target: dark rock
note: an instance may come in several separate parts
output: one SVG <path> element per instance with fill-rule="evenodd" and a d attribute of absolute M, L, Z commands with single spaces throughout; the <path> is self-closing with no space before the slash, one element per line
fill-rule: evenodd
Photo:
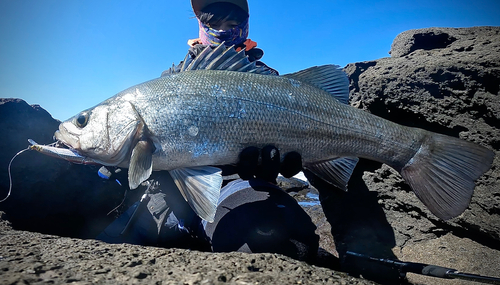
<path fill-rule="evenodd" d="M 332 226 L 332 230 L 339 255 L 348 250 L 357 250 L 377 256 L 420 262 L 427 262 L 461 270 L 493 275 L 500 271 L 500 197 L 499 166 L 500 134 L 500 27 L 478 27 L 465 29 L 437 28 L 406 31 L 398 36 L 393 43 L 391 57 L 368 62 L 350 64 L 344 68 L 351 80 L 351 104 L 374 114 L 404 125 L 421 128 L 457 137 L 481 144 L 495 151 L 497 155 L 491 169 L 478 179 L 476 189 L 469 208 L 460 216 L 448 221 L 439 220 L 426 209 L 396 171 L 386 166 L 363 160 L 359 163 L 349 186 L 350 193 L 335 194 L 335 200 L 325 213 Z M 378 268 L 360 268 L 359 264 L 347 270 L 358 272 L 366 277 L 369 271 L 377 276 Z M 431 252 L 428 244 L 440 243 L 447 243 L 446 249 L 433 248 L 438 254 L 432 254 L 432 259 L 420 257 Z M 416 279 L 410 276 L 410 281 L 428 284 L 446 284 L 431 278 Z M 478 254 L 492 260 L 477 259 Z"/>
<path fill-rule="evenodd" d="M 130 284 L 140 282 L 147 284 L 295 284 L 375 284 L 369 281 L 350 277 L 345 274 L 328 269 L 314 266 L 277 254 L 211 253 L 178 249 L 169 249 L 121 244 L 108 244 L 98 241 L 59 237 L 24 231 L 14 231 L 3 221 L 0 225 L 0 284 L 56 283 L 101 284 Z"/>
<path fill-rule="evenodd" d="M 11 165 L 12 179 L 12 187 L 11 196 L 4 202 L 0 204 L 0 210 L 5 211 L 14 228 L 31 231 L 83 238 L 95 237 L 114 217 L 106 214 L 120 203 L 125 189 L 113 181 L 106 181 L 98 177 L 97 173 L 98 167 L 79 165 L 43 155 L 34 151 L 27 151 L 22 153 L 13 160 Z M 41 144 L 48 144 L 54 142 L 53 135 L 60 122 L 54 119 L 44 110 L 37 105 L 31 106 L 22 100 L 1 98 L 0 103 L 0 132 L 5 139 L 0 141 L 0 168 L 4 170 L 0 172 L 0 200 L 7 196 L 9 188 L 9 179 L 7 170 L 9 163 L 15 154 L 29 146 L 28 139 L 32 139 Z"/>
<path fill-rule="evenodd" d="M 405 31 L 398 35 L 393 42 L 390 52 L 392 57 L 403 57 L 417 50 L 432 50 L 448 48 L 449 47 L 452 51 L 463 52 L 471 51 L 475 49 L 483 50 L 483 47 L 488 45 L 495 41 L 491 39 L 498 36 L 498 27 L 474 27 L 472 28 L 429 28 Z"/>

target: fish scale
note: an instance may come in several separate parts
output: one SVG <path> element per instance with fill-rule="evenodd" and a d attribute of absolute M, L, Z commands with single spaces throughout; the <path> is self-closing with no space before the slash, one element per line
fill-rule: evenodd
<path fill-rule="evenodd" d="M 214 217 L 222 178 L 218 169 L 210 166 L 236 164 L 240 151 L 249 146 L 261 147 L 271 144 L 277 146 L 282 155 L 293 151 L 301 154 L 304 167 L 331 184 L 344 190 L 359 157 L 385 163 L 397 170 L 431 212 L 442 219 L 450 219 L 460 214 L 468 207 L 475 186 L 474 181 L 490 168 L 494 155 L 493 151 L 479 145 L 456 138 L 394 123 L 348 105 L 349 83 L 345 74 L 334 65 L 319 66 L 283 76 L 266 75 L 264 71 L 256 67 L 241 53 L 219 47 L 201 53 L 202 58 L 186 59 L 182 68 L 172 68 L 167 75 L 132 87 L 62 123 L 55 135 L 59 141 L 71 147 L 79 156 L 104 165 L 112 165 L 129 168 L 129 186 L 133 189 L 148 178 L 153 170 L 168 170 L 183 195 L 199 216 L 209 221 Z M 246 73 L 235 70 L 216 70 L 218 65 L 205 62 L 206 58 L 227 66 L 245 66 Z M 209 69 L 196 70 L 194 66 L 202 66 Z M 228 64 L 226 57 L 234 61 Z"/>
<path fill-rule="evenodd" d="M 355 156 L 373 159 L 374 153 L 378 153 L 377 160 L 392 165 L 401 161 L 405 163 L 418 151 L 418 141 L 422 141 L 422 135 L 416 131 L 408 132 L 408 128 L 399 125 L 391 124 L 391 128 L 382 128 L 389 122 L 341 103 L 334 99 L 329 93 L 304 83 L 298 84 L 296 80 L 285 78 L 225 71 L 188 71 L 170 78 L 166 77 L 137 86 L 118 94 L 115 100 L 122 100 L 139 91 L 146 100 L 129 100 L 137 109 L 151 132 L 157 135 L 160 141 L 170 142 L 162 145 L 153 167 L 169 170 L 183 165 L 165 165 L 164 160 L 175 160 L 183 163 L 187 160 L 198 165 L 213 165 L 234 163 L 241 149 L 248 146 L 261 146 L 271 143 L 279 147 L 282 152 L 297 151 L 302 154 L 305 163 L 331 159 L 342 156 Z M 199 129 L 197 136 L 189 135 L 189 129 L 192 125 Z M 155 102 L 156 112 L 147 112 L 151 107 L 149 100 Z M 209 145 L 204 153 L 195 150 L 201 145 Z M 253 82 L 242 87 L 237 82 Z M 179 145 L 173 151 L 171 145 L 172 141 Z M 192 87 L 179 89 L 176 85 L 185 85 Z M 390 146 L 386 149 L 380 147 L 385 144 Z M 218 88 L 203 88 L 208 85 Z M 301 104 L 297 101 L 304 101 L 308 104 Z M 292 99 L 288 94 L 296 94 Z M 398 138 L 395 142 L 389 138 Z M 408 148 L 409 143 L 415 147 Z M 359 151 L 366 150 L 366 154 Z"/>

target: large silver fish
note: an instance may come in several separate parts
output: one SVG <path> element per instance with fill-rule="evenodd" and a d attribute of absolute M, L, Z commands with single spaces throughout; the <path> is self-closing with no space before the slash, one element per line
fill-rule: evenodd
<path fill-rule="evenodd" d="M 193 60 L 186 58 L 181 69 L 172 68 L 169 75 L 137 85 L 123 91 L 94 107 L 86 110 L 61 124 L 54 136 L 79 154 L 98 163 L 129 168 L 129 184 L 132 190 L 149 177 L 153 170 L 168 170 L 185 198 L 201 218 L 209 221 L 213 220 L 222 179 L 218 168 L 209 167 L 236 163 L 241 150 L 249 146 L 276 145 L 283 154 L 295 150 L 302 155 L 304 167 L 330 183 L 344 189 L 359 157 L 382 162 L 397 170 L 431 212 L 443 219 L 449 219 L 460 214 L 468 207 L 475 185 L 474 181 L 490 168 L 495 154 L 486 148 L 470 142 L 420 129 L 402 126 L 347 105 L 348 83 L 346 75 L 335 66 L 329 65 L 310 68 L 299 72 L 282 76 L 262 75 L 263 71 L 248 61 L 242 53 L 237 53 L 232 49 L 208 48 Z"/>

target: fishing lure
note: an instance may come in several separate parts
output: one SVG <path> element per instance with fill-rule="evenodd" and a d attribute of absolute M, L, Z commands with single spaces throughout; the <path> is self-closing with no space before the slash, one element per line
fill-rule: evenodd
<path fill-rule="evenodd" d="M 100 164 L 90 158 L 83 156 L 79 154 L 75 151 L 70 149 L 64 148 L 48 145 L 41 145 L 37 143 L 32 139 L 28 139 L 28 142 L 31 144 L 28 149 L 35 150 L 44 154 L 50 156 L 63 159 L 73 163 L 83 164 L 87 165 L 88 164 Z"/>

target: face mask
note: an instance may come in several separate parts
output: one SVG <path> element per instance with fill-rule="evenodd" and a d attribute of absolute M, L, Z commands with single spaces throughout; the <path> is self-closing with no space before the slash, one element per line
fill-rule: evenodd
<path fill-rule="evenodd" d="M 246 40 L 248 36 L 249 24 L 248 25 L 248 19 L 241 23 L 237 26 L 229 30 L 215 30 L 204 24 L 199 21 L 199 37 L 203 44 L 208 45 L 220 45 L 223 41 L 225 44 L 227 46 L 237 45 L 242 43 Z"/>

